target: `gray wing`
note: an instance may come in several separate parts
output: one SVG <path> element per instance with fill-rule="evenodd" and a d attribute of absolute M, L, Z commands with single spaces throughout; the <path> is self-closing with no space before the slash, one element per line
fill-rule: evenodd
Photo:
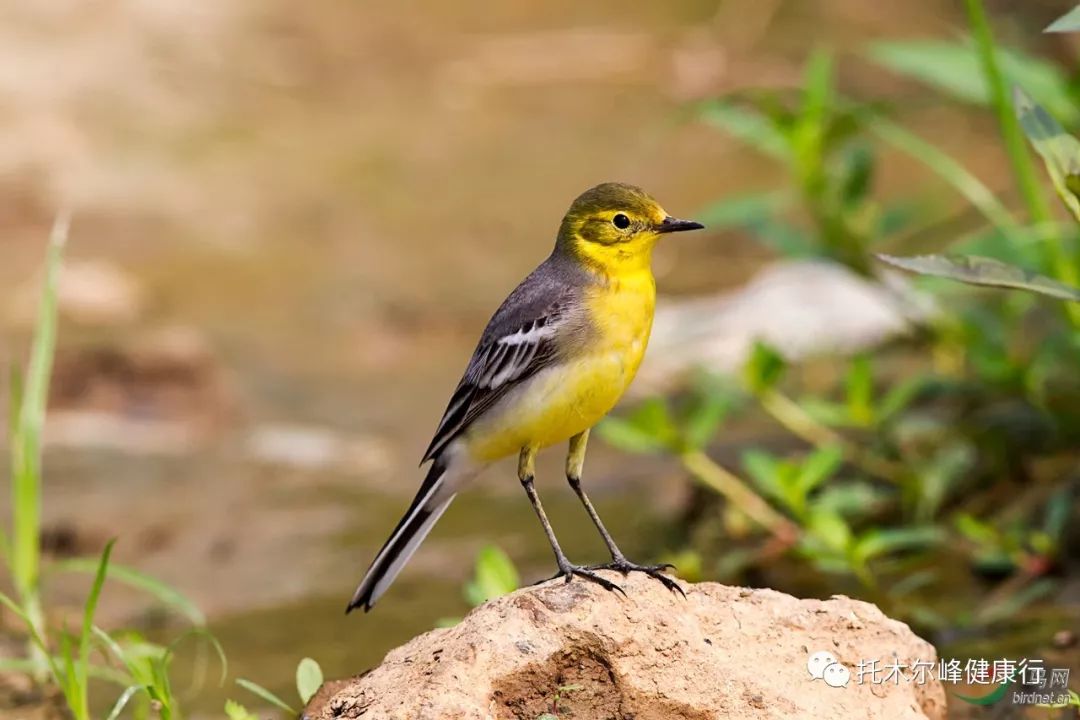
<path fill-rule="evenodd" d="M 553 363 L 558 357 L 557 335 L 576 317 L 581 286 L 569 281 L 572 275 L 550 260 L 541 265 L 520 284 L 503 303 L 489 322 L 461 380 L 451 398 L 433 438 L 421 462 L 435 458 L 445 447 L 464 432 L 478 417 L 511 389 Z"/>

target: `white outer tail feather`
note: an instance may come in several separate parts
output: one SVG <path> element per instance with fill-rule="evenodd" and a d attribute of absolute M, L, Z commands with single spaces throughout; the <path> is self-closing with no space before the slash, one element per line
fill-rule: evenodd
<path fill-rule="evenodd" d="M 359 585 L 349 605 L 348 610 L 362 606 L 369 611 L 388 589 L 453 500 L 458 490 L 467 482 L 476 476 L 481 468 L 466 460 L 461 447 L 454 443 L 441 456 L 449 456 L 449 461 L 442 473 L 430 486 L 422 490 L 423 496 L 403 519 L 398 528 L 377 555 Z M 412 525 L 421 513 L 427 514 L 419 524 Z"/>
<path fill-rule="evenodd" d="M 404 539 L 404 545 L 399 548 L 395 545 L 387 547 L 387 551 L 380 560 L 386 557 L 390 557 L 389 553 L 395 552 L 388 567 L 383 571 L 380 577 L 371 579 L 375 581 L 367 607 L 373 606 L 386 591 L 427 536 L 456 495 L 451 495 L 438 502 L 435 507 L 430 509 L 430 513 L 423 523 L 408 537 L 401 536 L 398 541 Z M 362 589 L 368 580 L 366 576 L 361 585 Z"/>

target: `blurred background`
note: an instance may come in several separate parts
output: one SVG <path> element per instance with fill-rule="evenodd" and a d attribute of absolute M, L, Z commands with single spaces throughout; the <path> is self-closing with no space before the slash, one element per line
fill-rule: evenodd
<path fill-rule="evenodd" d="M 1079 408 L 1077 324 L 1054 302 L 886 273 L 870 254 L 961 250 L 1008 259 L 1066 280 L 1077 234 L 1037 164 L 1037 187 L 1050 214 L 1039 217 L 998 124 L 962 2 L 867 3 L 862 0 L 488 3 L 244 2 L 193 5 L 156 0 L 9 2 L 0 8 L 0 362 L 23 367 L 30 347 L 49 229 L 58 210 L 71 207 L 74 219 L 59 287 L 60 335 L 47 424 L 41 543 L 47 562 L 94 556 L 115 536 L 114 561 L 155 577 L 199 609 L 185 617 L 157 595 L 106 582 L 97 622 L 166 643 L 195 619 L 219 638 L 235 675 L 291 698 L 296 661 L 310 655 L 330 678 L 361 672 L 412 636 L 467 611 L 478 591 L 462 594 L 482 547 L 499 546 L 524 584 L 553 573 L 549 549 L 508 463 L 495 468 L 455 503 L 372 616 L 342 616 L 347 598 L 422 479 L 416 466 L 485 321 L 505 294 L 549 252 L 561 214 L 581 190 L 605 180 L 644 186 L 674 215 L 706 221 L 709 230 L 662 244 L 655 261 L 663 308 L 640 384 L 591 448 L 586 482 L 610 528 L 633 558 L 674 560 L 686 579 L 769 586 L 804 597 L 845 593 L 881 604 L 952 657 L 1075 658 L 1080 601 L 1076 529 Z M 1078 125 L 1075 36 L 1041 32 L 1073 4 L 1065 0 L 988 1 L 986 8 L 1006 72 L 1070 129 Z M 603 548 L 562 478 L 559 450 L 543 461 L 538 486 L 570 557 L 601 561 Z M 241 690 L 194 678 L 189 648 L 174 666 L 186 708 L 210 717 Z M 78 618 L 90 579 L 63 571 L 44 575 L 47 616 Z M 0 709 L 35 697 L 21 680 L 3 676 Z M 7 657 L 19 654 L 19 623 L 9 614 L 0 628 Z M 734 482 L 750 490 L 750 503 L 730 500 Z"/>

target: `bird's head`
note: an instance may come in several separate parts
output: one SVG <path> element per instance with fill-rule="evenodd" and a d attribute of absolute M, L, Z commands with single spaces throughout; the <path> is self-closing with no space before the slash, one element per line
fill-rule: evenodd
<path fill-rule="evenodd" d="M 655 199 L 636 186 L 619 183 L 603 183 L 584 192 L 573 202 L 561 224 L 556 247 L 558 252 L 569 253 L 597 269 L 606 272 L 615 272 L 648 266 L 655 243 L 663 234 L 704 228 L 697 222 L 677 219 L 668 215 Z"/>

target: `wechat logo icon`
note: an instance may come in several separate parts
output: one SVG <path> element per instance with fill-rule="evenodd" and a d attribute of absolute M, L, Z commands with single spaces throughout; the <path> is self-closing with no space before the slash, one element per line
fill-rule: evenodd
<path fill-rule="evenodd" d="M 850 679 L 850 671 L 844 666 L 830 653 L 826 651 L 819 651 L 810 655 L 807 661 L 807 670 L 813 680 L 822 680 L 831 687 L 845 687 Z"/>

